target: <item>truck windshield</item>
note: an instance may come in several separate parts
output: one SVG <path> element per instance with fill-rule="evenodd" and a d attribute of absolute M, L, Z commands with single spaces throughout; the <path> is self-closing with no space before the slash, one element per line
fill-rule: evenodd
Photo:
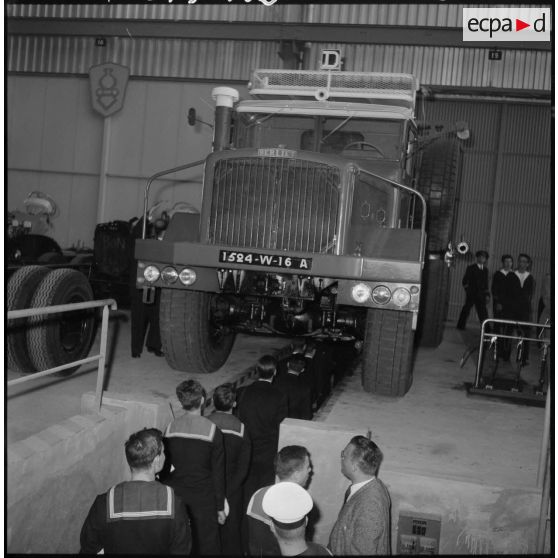
<path fill-rule="evenodd" d="M 239 148 L 280 147 L 289 149 L 331 153 L 352 158 L 399 160 L 401 156 L 402 121 L 349 117 L 311 116 L 289 114 L 237 113 L 235 146 Z"/>

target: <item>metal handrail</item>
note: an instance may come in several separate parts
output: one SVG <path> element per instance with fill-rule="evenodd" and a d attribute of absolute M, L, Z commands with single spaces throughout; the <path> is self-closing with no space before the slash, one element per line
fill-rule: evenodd
<path fill-rule="evenodd" d="M 60 313 L 93 308 L 103 307 L 100 346 L 100 351 L 98 355 L 91 356 L 42 371 L 24 376 L 7 382 L 8 387 L 26 382 L 56 373 L 56 372 L 91 362 L 98 361 L 96 392 L 95 400 L 97 405 L 97 408 L 100 412 L 102 400 L 102 391 L 104 380 L 107 342 L 109 310 L 117 310 L 117 302 L 113 299 L 105 299 L 101 300 L 67 304 L 36 308 L 12 310 L 7 312 L 7 320 L 27 317 Z"/>
<path fill-rule="evenodd" d="M 142 225 L 142 239 L 146 238 L 147 217 L 149 198 L 149 192 L 153 181 L 163 176 L 198 166 L 206 162 L 204 159 L 182 165 L 156 173 L 149 177 L 144 192 L 143 222 Z"/>
<path fill-rule="evenodd" d="M 359 166 L 360 171 L 373 177 L 387 182 L 393 186 L 400 188 L 419 198 L 422 204 L 421 227 L 420 256 L 420 263 L 424 265 L 424 253 L 426 245 L 426 227 L 427 205 L 424 196 L 417 190 L 409 186 L 399 183 L 384 176 L 378 175 Z"/>
<path fill-rule="evenodd" d="M 517 339 L 525 341 L 532 341 L 536 342 L 541 341 L 550 343 L 550 340 L 544 340 L 539 337 L 532 337 L 508 335 L 503 333 L 492 332 L 488 333 L 485 331 L 487 324 L 494 323 L 512 325 L 518 327 L 524 326 L 530 328 L 550 329 L 552 324 L 543 324 L 528 322 L 489 318 L 483 321 L 481 328 L 479 351 L 474 387 L 477 389 L 480 387 L 480 383 L 482 366 L 482 362 L 484 354 L 484 342 L 488 339 L 495 338 Z"/>
<path fill-rule="evenodd" d="M 481 332 L 479 348 L 479 355 L 474 386 L 477 390 L 480 386 L 484 345 L 486 340 L 494 338 L 519 339 L 525 341 L 530 341 L 541 342 L 547 345 L 551 342 L 550 338 L 542 338 L 542 334 L 544 330 L 549 330 L 553 327 L 548 321 L 544 324 L 540 323 L 528 322 L 489 318 L 483 321 L 481 328 Z M 537 486 L 544 482 L 544 471 L 549 445 L 550 419 L 551 397 L 551 390 L 549 385 L 546 394 L 544 426 L 538 465 L 537 472 Z M 539 329 L 541 333 L 536 337 L 528 337 L 519 335 L 515 336 L 502 333 L 492 332 L 487 333 L 485 330 L 487 325 L 491 323 L 504 324 L 519 327 L 523 326 L 526 327 Z M 549 373 L 549 383 L 551 380 Z"/>

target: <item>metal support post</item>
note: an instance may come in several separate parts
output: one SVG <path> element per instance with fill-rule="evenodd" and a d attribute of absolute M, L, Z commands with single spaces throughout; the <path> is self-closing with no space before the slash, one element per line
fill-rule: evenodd
<path fill-rule="evenodd" d="M 102 403 L 102 394 L 104 382 L 105 368 L 106 354 L 108 327 L 109 307 L 104 305 L 102 315 L 102 322 L 101 331 L 100 350 L 98 364 L 98 369 L 96 391 L 96 396 L 95 400 L 98 412 L 100 412 Z"/>

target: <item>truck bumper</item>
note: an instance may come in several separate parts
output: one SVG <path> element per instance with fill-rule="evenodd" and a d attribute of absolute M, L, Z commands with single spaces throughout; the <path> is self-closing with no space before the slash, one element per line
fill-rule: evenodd
<path fill-rule="evenodd" d="M 137 240 L 136 245 L 135 256 L 138 262 L 136 287 L 141 288 L 151 287 L 160 288 L 177 288 L 220 293 L 218 272 L 223 270 L 235 273 L 251 272 L 321 278 L 337 281 L 337 303 L 343 305 L 390 309 L 396 310 L 418 312 L 420 296 L 420 286 L 422 267 L 421 262 L 348 256 L 327 255 L 311 253 L 290 253 L 271 250 L 250 250 L 251 254 L 271 255 L 311 260 L 311 269 L 290 269 L 265 265 L 245 265 L 220 261 L 220 254 L 222 250 L 233 253 L 235 249 L 228 246 L 219 246 L 188 242 L 167 243 L 155 240 Z M 352 295 L 352 288 L 362 283 L 369 287 L 371 291 L 378 286 L 386 286 L 392 294 L 396 289 L 403 288 L 410 292 L 410 302 L 402 307 L 395 304 L 392 300 L 385 304 L 376 304 L 371 298 L 362 302 L 356 302 Z M 161 271 L 168 266 L 173 266 L 178 272 L 185 267 L 194 270 L 197 278 L 192 285 L 186 286 L 178 281 L 172 284 L 164 283 L 161 278 L 152 282 L 146 282 L 142 271 L 149 265 L 154 265 Z M 246 252 L 245 248 L 239 248 L 238 252 Z"/>

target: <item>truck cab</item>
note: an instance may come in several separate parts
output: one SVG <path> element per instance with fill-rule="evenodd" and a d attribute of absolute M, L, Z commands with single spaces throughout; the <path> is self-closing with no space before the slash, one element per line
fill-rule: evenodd
<path fill-rule="evenodd" d="M 363 365 L 386 377 L 390 394 L 401 395 L 410 388 L 410 356 L 420 303 L 422 269 L 424 264 L 426 203 L 414 186 L 420 161 L 414 115 L 417 80 L 412 75 L 325 71 L 255 70 L 249 84 L 251 98 L 239 102 L 235 89 L 215 88 L 216 109 L 213 152 L 205 159 L 202 204 L 200 215 L 175 213 L 162 240 L 141 240 L 136 243 L 137 287 L 144 290 L 146 301 L 153 289 L 161 289 L 161 330 L 164 354 L 172 368 L 195 372 L 209 372 L 221 366 L 228 356 L 236 331 L 294 336 L 358 343 L 363 349 Z M 381 371 L 384 349 L 380 337 L 395 334 L 396 351 L 406 355 L 393 388 L 393 362 Z"/>

